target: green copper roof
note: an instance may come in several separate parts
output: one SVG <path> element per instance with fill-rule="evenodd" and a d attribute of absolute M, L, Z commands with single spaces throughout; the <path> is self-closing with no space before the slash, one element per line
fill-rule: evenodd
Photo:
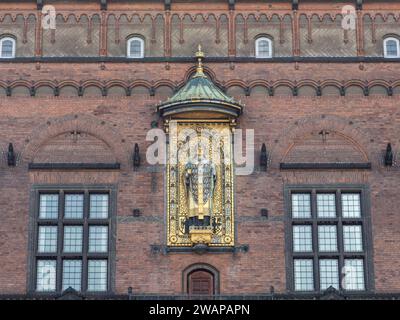
<path fill-rule="evenodd" d="M 165 103 L 171 103 L 180 101 L 203 100 L 201 99 L 210 100 L 217 100 L 231 103 L 235 103 L 234 98 L 230 97 L 220 90 L 204 73 L 197 72 L 183 87 L 170 98 Z"/>
<path fill-rule="evenodd" d="M 211 111 L 221 113 L 229 116 L 238 117 L 242 112 L 243 107 L 233 98 L 228 96 L 220 89 L 204 74 L 203 70 L 202 59 L 204 58 L 204 54 L 201 50 L 201 45 L 196 53 L 196 57 L 198 61 L 196 72 L 184 86 L 170 98 L 166 101 L 157 106 L 157 111 L 163 116 L 177 114 L 183 112 L 192 112 Z"/>

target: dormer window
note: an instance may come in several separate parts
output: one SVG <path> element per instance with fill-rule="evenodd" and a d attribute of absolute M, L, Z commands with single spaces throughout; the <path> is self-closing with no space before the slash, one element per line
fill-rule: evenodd
<path fill-rule="evenodd" d="M 132 37 L 127 40 L 127 57 L 130 58 L 143 58 L 144 56 L 144 41 L 142 38 L 138 37 Z"/>
<path fill-rule="evenodd" d="M 272 58 L 273 49 L 272 44 L 272 40 L 266 37 L 261 37 L 257 39 L 256 38 L 255 45 L 256 58 Z"/>
<path fill-rule="evenodd" d="M 10 37 L 4 37 L 0 39 L 0 58 L 14 58 L 15 56 L 15 39 L 14 39 Z"/>
<path fill-rule="evenodd" d="M 384 40 L 384 57 L 387 58 L 399 58 L 400 56 L 400 43 L 399 39 L 393 37 L 389 37 Z"/>

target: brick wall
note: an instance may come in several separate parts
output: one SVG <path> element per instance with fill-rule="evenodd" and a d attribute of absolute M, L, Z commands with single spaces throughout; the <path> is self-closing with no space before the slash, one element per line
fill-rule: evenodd
<path fill-rule="evenodd" d="M 382 155 L 387 143 L 391 142 L 397 155 L 400 143 L 398 135 L 399 124 L 398 96 L 388 97 L 372 96 L 318 97 L 268 96 L 266 92 L 254 91 L 248 96 L 239 91 L 237 98 L 247 105 L 239 123 L 239 128 L 255 130 L 256 155 L 264 142 L 271 155 L 271 165 L 267 173 L 257 170 L 251 175 L 237 177 L 236 196 L 237 244 L 250 244 L 249 253 L 227 254 L 151 254 L 149 245 L 165 243 L 164 208 L 164 176 L 162 170 L 155 172 L 145 162 L 137 172 L 133 172 L 130 158 L 134 144 L 138 143 L 144 160 L 146 147 L 145 135 L 152 121 L 158 119 L 154 107 L 164 96 L 140 93 L 127 97 L 57 97 L 51 96 L 29 97 L 3 97 L 0 101 L 1 117 L 0 146 L 5 150 L 10 141 L 19 155 L 18 167 L 9 168 L 3 159 L 0 166 L 1 182 L 0 205 L 2 222 L 0 226 L 0 293 L 22 293 L 26 291 L 28 234 L 29 190 L 33 184 L 112 183 L 118 185 L 117 211 L 118 215 L 117 236 L 116 287 L 118 293 L 125 293 L 128 286 L 133 286 L 134 292 L 167 294 L 182 293 L 182 271 L 192 263 L 209 263 L 219 270 L 222 294 L 266 293 L 272 285 L 277 292 L 286 292 L 285 271 L 283 183 L 297 184 L 364 183 L 371 187 L 371 205 L 376 289 L 380 292 L 400 291 L 399 272 L 400 251 L 398 247 L 400 219 L 395 210 L 400 204 L 397 192 L 400 174 L 398 166 L 386 169 L 382 163 Z M 22 77 L 28 81 L 49 78 L 83 80 L 91 78 L 128 80 L 132 78 L 156 81 L 164 79 L 180 82 L 193 64 L 171 64 L 167 71 L 164 64 L 110 64 L 103 71 L 98 64 L 42 64 L 38 71 L 34 64 L 0 64 L 2 77 L 11 81 Z M 294 141 L 303 141 L 313 132 L 323 129 L 338 132 L 351 141 L 360 154 L 372 163 L 372 171 L 280 172 L 279 165 Z M 250 82 L 255 79 L 275 80 L 282 79 L 300 80 L 309 76 L 315 81 L 333 78 L 340 80 L 383 78 L 387 80 L 394 79 L 400 70 L 398 64 L 384 65 L 366 64 L 362 71 L 357 64 L 328 64 L 323 67 L 315 64 L 303 64 L 296 70 L 292 64 L 236 64 L 233 71 L 228 64 L 207 64 L 221 83 L 234 79 Z M 45 151 L 61 133 L 69 132 L 73 128 L 94 135 L 110 148 L 122 167 L 119 172 L 42 172 L 28 171 L 28 163 L 39 157 L 46 157 Z M 292 153 L 297 162 L 310 161 L 300 153 Z M 260 217 L 260 208 L 269 208 L 269 219 Z M 140 208 L 143 215 L 137 218 L 132 217 L 133 208 Z M 73 156 L 66 153 L 64 162 L 72 161 Z"/>

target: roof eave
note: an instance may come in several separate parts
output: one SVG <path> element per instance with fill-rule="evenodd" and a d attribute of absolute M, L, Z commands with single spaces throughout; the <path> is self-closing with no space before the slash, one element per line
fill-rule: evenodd
<path fill-rule="evenodd" d="M 243 110 L 243 106 L 239 104 L 220 100 L 210 99 L 189 99 L 191 100 L 186 100 L 171 102 L 167 102 L 158 106 L 157 110 L 160 115 L 164 117 L 167 116 L 178 115 L 179 113 L 198 112 L 214 112 L 237 118 L 242 114 Z"/>

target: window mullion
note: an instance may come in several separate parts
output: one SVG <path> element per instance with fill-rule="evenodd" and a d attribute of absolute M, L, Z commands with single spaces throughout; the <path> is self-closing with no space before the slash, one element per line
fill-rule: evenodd
<path fill-rule="evenodd" d="M 57 241 L 57 253 L 56 276 L 56 291 L 61 293 L 62 289 L 62 268 L 63 238 L 64 234 L 63 229 L 63 218 L 65 207 L 65 202 L 64 200 L 65 196 L 64 191 L 60 191 L 59 196 L 59 202 L 58 221 L 57 226 L 58 224 Z"/>
<path fill-rule="evenodd" d="M 369 279 L 370 272 L 369 267 L 370 269 L 370 266 L 367 260 L 369 257 L 371 251 L 369 246 L 370 242 L 369 240 L 368 242 L 368 235 L 371 235 L 370 230 L 368 230 L 368 224 L 366 218 L 366 214 L 367 210 L 365 202 L 365 192 L 366 191 L 362 190 L 360 196 L 361 205 L 360 203 L 361 213 L 360 218 L 362 237 L 362 248 L 364 272 L 364 284 L 365 290 L 369 290 L 370 288 L 371 279 Z"/>
<path fill-rule="evenodd" d="M 32 291 L 36 291 L 37 285 L 37 278 L 38 246 L 38 227 L 40 208 L 40 192 L 36 189 L 35 196 L 35 205 L 34 218 L 35 224 L 34 222 L 33 239 L 33 244 L 34 262 L 32 270 L 33 270 L 33 275 L 31 284 L 32 286 Z"/>
<path fill-rule="evenodd" d="M 344 266 L 344 252 L 343 235 L 343 231 L 342 210 L 342 201 L 341 190 L 337 190 L 336 193 L 336 199 L 337 215 L 338 219 L 337 232 L 338 244 L 339 262 L 338 266 L 339 272 L 339 287 L 341 288 L 342 279 L 343 277 L 342 270 Z"/>
<path fill-rule="evenodd" d="M 83 225 L 83 238 L 82 259 L 82 291 L 85 292 L 87 291 L 88 267 L 88 260 L 87 255 L 88 257 L 89 233 L 88 227 L 89 211 L 89 194 L 88 190 L 84 190 L 84 207 L 83 220 L 84 218 Z"/>
<path fill-rule="evenodd" d="M 318 233 L 317 212 L 317 204 L 316 197 L 317 199 L 316 191 L 317 190 L 313 189 L 311 195 L 311 215 L 313 220 L 312 224 L 312 228 L 313 250 L 313 258 L 314 280 L 314 289 L 315 291 L 319 291 L 320 285 L 319 264 L 318 257 Z"/>

